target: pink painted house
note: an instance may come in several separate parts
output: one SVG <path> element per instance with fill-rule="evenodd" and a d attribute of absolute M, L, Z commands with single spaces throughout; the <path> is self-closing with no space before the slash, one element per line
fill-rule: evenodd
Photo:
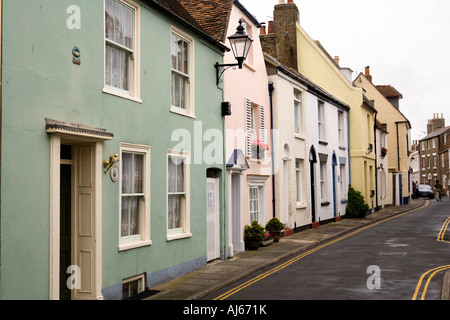
<path fill-rule="evenodd" d="M 241 19 L 247 35 L 254 40 L 242 69 L 230 68 L 223 73 L 219 87 L 223 88 L 224 101 L 231 103 L 231 115 L 225 117 L 225 157 L 227 161 L 228 209 L 228 247 L 229 255 L 232 256 L 234 251 L 244 251 L 244 226 L 256 220 L 265 227 L 266 222 L 273 217 L 273 196 L 272 175 L 274 168 L 272 168 L 271 113 L 269 85 L 264 58 L 259 37 L 260 24 L 246 9 L 239 1 L 234 1 L 228 22 L 227 37 L 234 34 Z M 231 50 L 225 54 L 224 63 L 228 64 L 237 63 Z M 259 154 L 256 146 L 259 145 Z"/>

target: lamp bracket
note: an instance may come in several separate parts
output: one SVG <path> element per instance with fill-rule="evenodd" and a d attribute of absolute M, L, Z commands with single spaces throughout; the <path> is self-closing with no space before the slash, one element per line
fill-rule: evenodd
<path fill-rule="evenodd" d="M 232 67 L 239 67 L 240 69 L 242 68 L 242 64 L 238 63 L 232 64 L 222 64 L 216 63 L 214 66 L 216 70 L 216 84 L 218 87 L 219 83 L 222 83 L 223 81 L 221 78 L 224 72 L 228 69 Z"/>

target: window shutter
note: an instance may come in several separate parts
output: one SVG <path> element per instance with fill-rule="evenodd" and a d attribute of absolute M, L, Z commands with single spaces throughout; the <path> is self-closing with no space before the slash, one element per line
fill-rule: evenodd
<path fill-rule="evenodd" d="M 246 155 L 247 157 L 251 157 L 251 151 L 252 153 L 251 147 L 252 131 L 251 106 L 251 102 L 250 100 L 246 98 L 245 100 L 246 116 Z"/>
<path fill-rule="evenodd" d="M 265 113 L 264 106 L 262 105 L 259 106 L 260 114 L 260 125 L 259 129 L 260 133 L 259 132 L 260 140 L 264 143 L 266 143 L 266 138 L 265 121 Z"/>

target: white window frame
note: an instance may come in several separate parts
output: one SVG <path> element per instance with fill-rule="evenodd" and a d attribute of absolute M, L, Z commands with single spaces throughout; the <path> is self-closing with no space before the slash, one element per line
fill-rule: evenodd
<path fill-rule="evenodd" d="M 166 163 L 166 224 L 167 235 L 166 237 L 167 241 L 191 237 L 192 235 L 190 228 L 190 156 L 188 152 L 185 152 L 173 150 L 167 150 Z M 184 165 L 184 198 L 182 210 L 181 223 L 182 227 L 174 229 L 169 229 L 169 205 L 168 201 L 169 195 L 169 171 L 168 162 L 170 157 L 178 158 L 182 158 Z"/>
<path fill-rule="evenodd" d="M 137 282 L 138 286 L 138 294 L 144 291 L 145 289 L 145 274 L 140 274 L 142 275 L 139 275 L 125 279 L 122 282 L 122 299 L 127 298 L 132 296 L 124 297 L 123 296 L 123 286 L 131 283 L 132 282 Z"/>
<path fill-rule="evenodd" d="M 269 176 L 248 176 L 248 189 L 249 195 L 248 200 L 249 198 L 248 204 L 249 212 L 250 214 L 250 195 L 251 191 L 249 191 L 253 188 L 258 188 L 258 207 L 257 216 L 258 216 L 257 220 L 259 224 L 264 225 L 266 221 L 265 220 L 265 184 Z M 251 216 L 249 213 L 249 219 L 250 221 L 251 220 Z M 249 225 L 253 222 L 249 221 Z"/>
<path fill-rule="evenodd" d="M 128 7 L 134 11 L 134 17 L 133 33 L 134 37 L 133 42 L 133 48 L 131 49 L 119 44 L 115 43 L 111 40 L 106 38 L 106 0 L 104 0 L 104 35 L 103 39 L 104 45 L 104 70 L 103 74 L 104 78 L 104 85 L 103 92 L 142 103 L 140 96 L 140 5 L 131 0 L 112 0 L 121 4 Z M 106 73 L 106 59 L 107 43 L 127 52 L 130 54 L 128 76 L 129 90 L 124 90 L 107 84 Z"/>
<path fill-rule="evenodd" d="M 436 148 L 436 138 L 433 138 L 432 141 L 432 147 L 433 149 Z"/>
<path fill-rule="evenodd" d="M 319 140 L 322 141 L 326 141 L 326 133 L 325 124 L 325 103 L 322 101 L 318 100 L 318 130 Z"/>
<path fill-rule="evenodd" d="M 195 117 L 194 86 L 194 72 L 195 68 L 194 63 L 194 57 L 195 51 L 194 44 L 194 40 L 191 36 L 179 29 L 171 25 L 170 42 L 170 51 L 172 57 L 172 37 L 175 36 L 188 43 L 189 46 L 188 51 L 188 74 L 172 68 L 171 56 L 170 59 L 170 111 L 179 114 L 191 117 Z M 177 107 L 179 106 L 172 105 L 172 75 L 174 73 L 185 78 L 186 79 L 185 86 L 185 96 L 184 98 L 186 106 L 185 108 Z"/>
<path fill-rule="evenodd" d="M 327 162 L 325 162 L 321 161 L 320 164 L 319 172 L 320 176 L 320 180 L 321 196 L 321 200 L 326 200 L 327 198 L 327 191 L 326 187 L 327 181 Z"/>
<path fill-rule="evenodd" d="M 303 112 L 302 101 L 302 92 L 298 90 L 294 89 L 294 99 L 293 97 L 294 103 L 294 131 L 296 135 L 299 135 L 303 133 L 303 117 L 302 110 Z"/>
<path fill-rule="evenodd" d="M 341 146 L 345 146 L 345 127 L 344 116 L 344 112 L 340 110 L 338 110 L 338 137 L 339 145 Z"/>
<path fill-rule="evenodd" d="M 303 166 L 303 160 L 299 159 L 296 159 L 295 162 L 296 185 L 296 198 L 297 206 L 301 205 L 303 203 L 302 188 L 303 178 L 302 180 Z"/>
<path fill-rule="evenodd" d="M 127 236 L 121 237 L 121 231 L 122 200 L 122 161 L 119 161 L 119 194 L 120 192 L 119 201 L 119 251 L 153 244 L 150 237 L 150 202 L 151 194 L 150 190 L 151 168 L 151 147 L 149 146 L 120 142 L 120 160 L 122 157 L 123 153 L 132 153 L 144 155 L 144 171 L 143 194 L 141 195 L 141 207 L 142 209 L 139 216 L 139 225 L 140 233 L 137 235 Z"/>

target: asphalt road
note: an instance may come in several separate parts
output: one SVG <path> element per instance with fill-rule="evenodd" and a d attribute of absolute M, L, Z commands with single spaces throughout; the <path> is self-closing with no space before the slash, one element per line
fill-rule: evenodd
<path fill-rule="evenodd" d="M 424 208 L 376 225 L 300 258 L 296 262 L 283 266 L 285 261 L 254 274 L 234 284 L 205 297 L 204 300 L 212 300 L 252 279 L 256 281 L 241 288 L 228 297 L 227 300 L 352 300 L 439 300 L 441 296 L 442 280 L 446 271 L 450 270 L 450 241 L 445 241 L 450 234 L 450 198 L 445 198 L 440 202 L 430 200 L 429 205 Z M 266 277 L 259 279 L 258 276 L 278 267 L 277 271 Z M 439 235 L 443 241 L 437 241 Z M 269 295 L 268 292 L 277 292 Z M 446 222 L 449 230 L 445 228 Z"/>

